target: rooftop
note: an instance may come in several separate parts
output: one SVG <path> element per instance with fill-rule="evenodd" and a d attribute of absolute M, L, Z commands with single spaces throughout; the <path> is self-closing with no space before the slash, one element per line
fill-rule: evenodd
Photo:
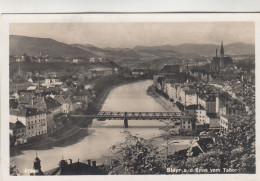
<path fill-rule="evenodd" d="M 166 65 L 161 69 L 160 73 L 179 73 L 180 71 L 180 67 L 182 66 L 178 65 Z"/>
<path fill-rule="evenodd" d="M 44 114 L 46 112 L 42 111 L 41 111 L 35 108 L 23 108 L 21 109 L 14 109 L 10 111 L 10 115 L 22 116 L 23 117 L 28 117 L 36 115 Z"/>
<path fill-rule="evenodd" d="M 25 128 L 25 125 L 19 121 L 15 122 L 17 123 L 9 123 L 10 127 L 11 130 L 20 129 L 21 128 Z"/>
<path fill-rule="evenodd" d="M 205 108 L 199 104 L 200 105 L 195 104 L 194 105 L 190 105 L 186 107 L 186 109 L 195 110 L 205 110 Z"/>

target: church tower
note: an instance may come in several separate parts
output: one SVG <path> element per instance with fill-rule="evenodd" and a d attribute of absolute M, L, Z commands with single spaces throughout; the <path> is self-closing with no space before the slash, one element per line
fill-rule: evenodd
<path fill-rule="evenodd" d="M 36 153 L 36 158 L 34 160 L 33 168 L 36 172 L 35 175 L 43 175 L 43 172 L 41 170 L 41 161 L 38 157 L 37 154 L 37 150 Z"/>
<path fill-rule="evenodd" d="M 224 67 L 224 54 L 223 41 L 221 41 L 221 45 L 220 54 L 220 69 Z"/>

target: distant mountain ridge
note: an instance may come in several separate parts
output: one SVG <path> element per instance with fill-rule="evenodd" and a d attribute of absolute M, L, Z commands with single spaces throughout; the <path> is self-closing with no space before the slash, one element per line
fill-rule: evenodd
<path fill-rule="evenodd" d="M 100 48 L 96 46 L 88 44 L 71 44 L 71 45 L 64 43 L 48 38 L 39 38 L 22 36 L 14 35 L 10 35 L 10 55 L 21 55 L 24 53 L 35 55 L 40 53 L 51 56 L 58 57 L 79 58 L 83 58 L 87 59 L 91 57 L 104 57 L 106 58 L 122 64 L 130 64 L 132 60 L 133 63 L 151 62 L 155 60 L 164 60 L 177 59 L 175 60 L 186 58 L 192 59 L 193 58 L 198 58 L 204 56 L 215 56 L 216 50 L 217 48 L 219 53 L 220 45 L 212 44 L 204 44 L 186 43 L 174 46 L 173 45 L 151 46 L 137 46 L 133 48 Z M 238 42 L 224 45 L 225 55 L 236 55 L 255 54 L 255 46 L 251 44 L 248 44 Z"/>
<path fill-rule="evenodd" d="M 9 41 L 10 55 L 21 55 L 25 53 L 35 55 L 40 53 L 41 52 L 42 54 L 57 57 L 79 58 L 89 58 L 95 56 L 97 56 L 93 53 L 85 50 L 83 50 L 77 47 L 74 47 L 65 43 L 59 42 L 55 40 L 48 38 L 41 38 L 22 36 L 14 35 L 10 35 L 9 37 Z"/>
<path fill-rule="evenodd" d="M 204 56 L 213 56 L 215 55 L 215 51 L 217 48 L 219 53 L 220 45 L 212 44 L 199 44 L 189 43 L 185 43 L 183 44 L 178 45 L 174 46 L 172 45 L 152 46 L 137 46 L 133 48 L 133 49 L 137 51 L 152 50 L 168 50 L 184 54 L 194 54 Z M 236 42 L 238 43 L 233 43 L 225 45 L 224 46 L 225 54 L 232 55 L 234 55 L 255 54 L 255 46 L 251 44 L 242 43 L 240 42 Z"/>

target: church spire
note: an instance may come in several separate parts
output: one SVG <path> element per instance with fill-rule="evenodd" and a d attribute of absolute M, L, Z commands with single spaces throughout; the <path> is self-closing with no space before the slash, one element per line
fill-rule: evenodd
<path fill-rule="evenodd" d="M 220 63 L 219 61 L 220 65 L 220 71 L 224 66 L 224 53 L 223 42 L 221 39 L 221 43 L 220 56 Z"/>
<path fill-rule="evenodd" d="M 220 54 L 223 59 L 224 56 L 224 50 L 223 45 L 223 41 L 221 41 L 221 45 Z"/>

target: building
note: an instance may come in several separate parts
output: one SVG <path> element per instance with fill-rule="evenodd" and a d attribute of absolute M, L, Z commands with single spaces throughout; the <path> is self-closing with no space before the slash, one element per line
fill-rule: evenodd
<path fill-rule="evenodd" d="M 93 57 L 89 59 L 89 62 L 94 63 L 95 62 L 95 58 Z"/>
<path fill-rule="evenodd" d="M 207 116 L 205 108 L 203 107 L 199 104 L 197 105 L 190 105 L 185 108 L 185 112 L 187 116 L 188 115 L 196 119 L 196 123 L 199 124 L 203 125 L 211 123 L 209 121 L 209 117 Z"/>
<path fill-rule="evenodd" d="M 61 104 L 56 100 L 50 96 L 46 96 L 45 95 L 44 100 L 46 104 L 46 111 L 51 112 L 53 116 L 54 116 L 61 113 L 62 107 L 61 109 Z"/>
<path fill-rule="evenodd" d="M 186 106 L 197 104 L 197 95 L 195 90 L 193 89 L 188 88 L 190 87 L 182 87 L 179 92 L 179 95 L 181 103 Z"/>
<path fill-rule="evenodd" d="M 233 103 L 235 104 L 227 104 L 226 107 L 226 115 L 229 116 L 238 115 L 244 112 L 245 112 L 246 109 L 244 105 L 243 104 L 239 104 Z"/>
<path fill-rule="evenodd" d="M 26 138 L 28 138 L 40 135 L 47 133 L 47 125 L 46 112 L 40 110 L 35 108 L 26 108 L 22 109 L 15 109 L 10 111 L 10 122 L 12 123 L 16 123 L 18 120 L 26 126 Z"/>
<path fill-rule="evenodd" d="M 227 67 L 229 66 L 233 66 L 233 59 L 232 61 L 231 57 L 226 57 L 224 56 L 224 52 L 223 41 L 221 42 L 220 57 L 218 57 L 217 50 L 216 48 L 216 55 L 217 56 L 213 57 L 210 67 L 211 71 L 215 72 L 219 72 L 223 70 Z"/>
<path fill-rule="evenodd" d="M 210 95 L 207 100 L 206 103 L 207 114 L 208 113 L 219 113 L 219 99 L 218 97 L 214 95 Z"/>
<path fill-rule="evenodd" d="M 153 78 L 153 84 L 155 88 L 156 86 L 158 90 L 158 87 L 162 87 L 161 86 L 160 84 L 162 79 L 163 79 L 164 75 L 154 75 Z"/>
<path fill-rule="evenodd" d="M 144 75 L 145 73 L 143 69 L 136 69 L 132 70 L 132 76 L 134 77 L 138 77 Z"/>
<path fill-rule="evenodd" d="M 88 95 L 81 93 L 83 94 L 77 93 L 79 94 L 75 94 L 71 97 L 76 101 L 78 102 L 87 103 L 88 101 Z"/>
<path fill-rule="evenodd" d="M 195 140 L 191 140 L 189 145 L 187 145 L 187 148 L 176 151 L 174 154 L 169 156 L 171 158 L 176 158 L 173 160 L 185 160 L 189 157 L 195 157 L 202 153 L 205 153 L 209 151 L 209 145 L 215 144 L 214 143 L 214 138 L 206 137 L 208 138 L 199 138 Z"/>
<path fill-rule="evenodd" d="M 226 111 L 226 107 L 222 105 L 221 105 L 219 109 L 219 115 L 223 115 L 223 116 L 227 115 Z"/>
<path fill-rule="evenodd" d="M 41 170 L 41 160 L 39 159 L 37 155 L 36 154 L 36 158 L 34 160 L 33 165 L 34 173 L 29 174 L 32 176 L 35 175 L 44 175 L 42 171 Z"/>
<path fill-rule="evenodd" d="M 228 123 L 229 125 L 228 118 L 225 116 L 220 116 L 220 121 L 219 119 L 220 122 L 221 130 L 227 131 L 229 128 Z"/>
<path fill-rule="evenodd" d="M 71 100 L 70 99 L 68 95 L 67 97 L 63 95 L 56 95 L 55 98 L 61 105 L 61 112 L 64 113 L 68 113 L 70 112 L 70 108 L 72 104 Z"/>
<path fill-rule="evenodd" d="M 182 73 L 183 69 L 182 71 L 182 66 L 180 65 L 165 65 L 161 70 L 159 73 L 159 75 L 170 75 L 178 73 Z"/>
<path fill-rule="evenodd" d="M 187 115 L 183 115 L 185 116 L 182 116 L 181 123 L 181 127 L 180 127 L 182 131 L 188 132 L 186 131 L 192 131 L 194 128 L 194 123 L 193 125 L 194 119 L 192 119 L 192 117 Z"/>
<path fill-rule="evenodd" d="M 60 95 L 56 95 L 55 98 L 61 105 L 61 113 L 69 113 L 75 111 L 77 109 L 82 107 L 82 104 L 77 100 L 76 100 L 71 96 Z M 77 97 L 81 100 L 84 101 L 87 99 L 83 96 L 79 97 L 81 98 Z"/>
<path fill-rule="evenodd" d="M 14 145 L 17 145 L 27 143 L 26 132 L 26 127 L 22 122 L 18 121 L 15 122 L 17 123 L 10 123 L 9 125 L 9 129 L 10 131 L 9 132 L 11 136 L 15 137 L 15 141 Z"/>
<path fill-rule="evenodd" d="M 165 85 L 164 89 L 165 93 L 169 96 L 169 98 L 174 100 L 175 98 L 176 100 L 176 93 L 175 84 L 173 83 L 165 83 Z"/>
<path fill-rule="evenodd" d="M 32 85 L 32 84 L 31 82 L 19 81 L 12 81 L 11 83 L 10 81 L 9 92 L 16 92 L 22 90 L 27 90 L 28 87 Z"/>
<path fill-rule="evenodd" d="M 73 58 L 72 63 L 78 63 L 79 61 L 79 59 L 74 59 Z"/>

